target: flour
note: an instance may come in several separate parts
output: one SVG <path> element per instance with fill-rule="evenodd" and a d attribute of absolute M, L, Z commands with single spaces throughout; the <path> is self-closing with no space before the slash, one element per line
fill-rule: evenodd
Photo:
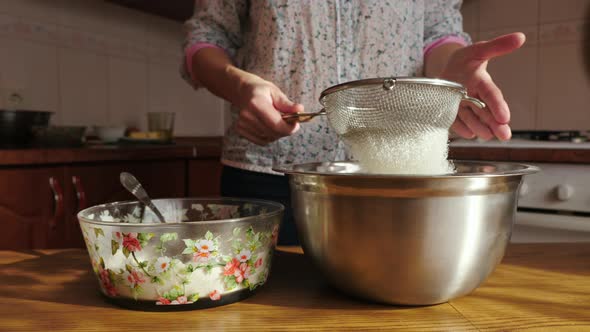
<path fill-rule="evenodd" d="M 367 173 L 382 174 L 405 174 L 436 175 L 454 173 L 454 167 L 452 162 L 448 161 L 448 130 L 440 128 L 424 132 L 414 133 L 402 133 L 394 135 L 372 131 L 370 135 L 360 132 L 356 135 L 352 133 L 347 134 L 345 140 L 350 143 L 349 146 L 354 158 L 358 161 L 363 171 Z"/>

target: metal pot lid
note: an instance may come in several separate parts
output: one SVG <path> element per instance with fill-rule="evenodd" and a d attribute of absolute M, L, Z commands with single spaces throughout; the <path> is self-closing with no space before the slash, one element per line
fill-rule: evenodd
<path fill-rule="evenodd" d="M 389 174 L 366 173 L 358 162 L 323 162 L 299 164 L 287 164 L 272 168 L 274 171 L 290 175 L 307 175 L 330 176 L 362 177 L 381 178 L 408 178 L 417 179 L 422 178 L 426 179 L 445 178 L 476 177 L 492 177 L 519 176 L 536 173 L 541 169 L 531 165 L 507 162 L 454 161 L 452 161 L 457 171 L 454 173 L 435 175 Z"/>

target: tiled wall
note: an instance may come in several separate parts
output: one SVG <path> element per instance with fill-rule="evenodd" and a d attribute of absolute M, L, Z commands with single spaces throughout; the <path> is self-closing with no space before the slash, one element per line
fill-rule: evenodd
<path fill-rule="evenodd" d="M 463 0 L 464 27 L 472 36 L 474 40 L 486 40 L 508 32 L 520 31 L 526 33 L 527 41 L 524 47 L 513 54 L 493 60 L 488 67 L 494 79 L 503 91 L 512 111 L 512 127 L 518 129 L 566 130 L 571 129 L 590 130 L 590 78 L 584 66 L 584 56 L 582 50 L 584 35 L 590 23 L 590 0 Z"/>
<path fill-rule="evenodd" d="M 192 136 L 219 135 L 223 133 L 224 106 L 222 102 L 204 90 L 195 91 L 182 81 L 178 73 L 180 46 L 183 35 L 182 24 L 113 5 L 100 0 L 0 0 L 0 108 L 9 104 L 7 94 L 14 92 L 23 94 L 25 108 L 56 111 L 51 123 L 66 125 L 93 125 L 122 124 L 145 129 L 147 122 L 145 113 L 149 111 L 172 111 L 176 113 L 175 135 Z"/>

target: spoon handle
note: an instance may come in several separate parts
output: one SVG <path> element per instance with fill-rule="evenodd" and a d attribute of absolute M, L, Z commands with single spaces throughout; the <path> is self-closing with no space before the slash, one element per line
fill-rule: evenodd
<path fill-rule="evenodd" d="M 140 201 L 152 210 L 159 220 L 160 222 L 165 223 L 165 219 L 158 209 L 153 203 L 145 190 L 142 186 L 140 182 L 131 174 L 123 171 L 120 175 L 120 180 L 122 185 Z"/>

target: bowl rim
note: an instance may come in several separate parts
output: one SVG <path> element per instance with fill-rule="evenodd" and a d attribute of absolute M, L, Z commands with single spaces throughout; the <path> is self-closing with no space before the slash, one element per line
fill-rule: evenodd
<path fill-rule="evenodd" d="M 117 205 L 135 204 L 140 203 L 138 200 L 118 201 L 95 205 L 84 209 L 78 212 L 76 216 L 79 222 L 93 225 L 142 228 L 147 227 L 152 228 L 185 227 L 185 225 L 213 225 L 231 223 L 236 223 L 246 221 L 255 221 L 260 218 L 270 218 L 284 213 L 286 207 L 282 204 L 274 201 L 260 199 L 256 199 L 233 197 L 216 197 L 210 196 L 206 197 L 194 197 L 172 198 L 165 198 L 153 199 L 152 202 L 165 201 L 165 200 L 188 201 L 238 201 L 244 203 L 260 203 L 273 206 L 278 208 L 274 211 L 252 216 L 234 218 L 217 220 L 193 221 L 162 223 L 133 223 L 113 222 L 90 220 L 82 214 L 88 214 L 89 210 L 94 209 L 104 208 L 108 206 Z"/>
<path fill-rule="evenodd" d="M 501 165 L 513 167 L 512 169 L 504 171 L 488 172 L 450 173 L 434 175 L 414 174 L 400 174 L 356 173 L 352 172 L 346 173 L 315 171 L 295 170 L 294 167 L 299 166 L 323 166 L 332 165 L 336 166 L 341 165 L 358 165 L 357 161 L 314 162 L 298 164 L 284 164 L 273 167 L 273 171 L 292 176 L 312 176 L 335 177 L 371 178 L 382 179 L 397 179 L 416 180 L 447 179 L 470 178 L 486 178 L 529 175 L 540 171 L 539 167 L 533 165 L 515 162 L 497 161 L 467 160 L 462 160 L 448 159 L 455 164 L 490 166 L 496 166 Z"/>

